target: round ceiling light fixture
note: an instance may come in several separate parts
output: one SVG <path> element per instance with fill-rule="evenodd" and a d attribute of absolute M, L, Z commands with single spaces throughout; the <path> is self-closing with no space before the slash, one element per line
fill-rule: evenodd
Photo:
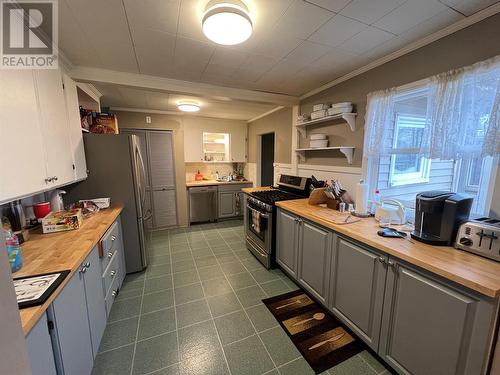
<path fill-rule="evenodd" d="M 230 0 L 226 1 L 213 1 L 209 2 L 203 16 L 202 23 L 203 32 L 207 38 L 218 44 L 225 45 L 234 45 L 239 44 L 245 41 L 251 36 L 253 29 L 252 21 L 247 8 L 244 3 L 238 0 Z"/>
<path fill-rule="evenodd" d="M 177 107 L 178 107 L 179 110 L 185 112 L 197 112 L 200 110 L 200 106 L 198 103 L 192 102 L 179 102 Z"/>

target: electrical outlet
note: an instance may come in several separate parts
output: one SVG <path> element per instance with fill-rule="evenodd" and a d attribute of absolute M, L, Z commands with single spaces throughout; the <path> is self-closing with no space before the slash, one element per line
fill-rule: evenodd
<path fill-rule="evenodd" d="M 146 116 L 146 122 L 147 124 L 151 124 L 151 116 Z"/>

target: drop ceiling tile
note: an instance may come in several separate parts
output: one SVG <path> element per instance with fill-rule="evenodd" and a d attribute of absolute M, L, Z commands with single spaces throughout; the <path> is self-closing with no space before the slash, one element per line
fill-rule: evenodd
<path fill-rule="evenodd" d="M 466 17 L 448 8 L 432 17 L 417 25 L 411 28 L 400 35 L 401 39 L 405 40 L 408 42 L 412 42 L 422 38 L 440 30 Z"/>
<path fill-rule="evenodd" d="M 128 105 L 137 108 L 147 108 L 146 92 L 143 90 L 120 86 L 117 90 L 120 92 L 121 96 Z"/>
<path fill-rule="evenodd" d="M 312 42 L 306 40 L 303 42 L 285 58 L 297 64 L 305 65 L 309 64 L 318 59 L 330 51 L 332 47 Z"/>
<path fill-rule="evenodd" d="M 215 48 L 213 45 L 188 38 L 178 37 L 177 38 L 174 56 L 174 72 L 189 72 L 189 75 L 195 77 L 200 77 L 208 64 Z"/>
<path fill-rule="evenodd" d="M 408 1 L 385 16 L 375 23 L 374 26 L 385 30 L 394 34 L 399 35 L 405 31 L 425 21 L 446 9 L 446 6 L 436 0 L 408 0 Z"/>
<path fill-rule="evenodd" d="M 111 45 L 103 39 L 93 41 L 94 46 L 96 49 L 95 53 L 99 55 L 103 67 L 107 69 L 127 72 L 138 73 L 139 69 L 133 47 L 131 43 L 125 42 L 126 43 L 116 42 Z"/>
<path fill-rule="evenodd" d="M 276 58 L 282 59 L 291 52 L 301 44 L 302 40 L 297 38 L 280 35 L 270 35 L 267 39 L 263 40 L 253 51 L 254 53 Z"/>
<path fill-rule="evenodd" d="M 202 29 L 202 19 L 206 3 L 209 1 L 203 0 L 204 1 L 194 0 L 182 0 L 181 3 L 179 12 L 178 35 L 204 42 L 211 43 L 215 46 L 216 45 L 204 36 Z"/>
<path fill-rule="evenodd" d="M 170 33 L 176 34 L 179 14 L 180 0 L 143 0 L 139 1 L 135 0 L 124 0 L 125 7 L 130 26 L 133 28 L 144 28 L 146 27 L 159 30 Z"/>
<path fill-rule="evenodd" d="M 371 24 L 390 12 L 400 5 L 404 3 L 404 0 L 353 0 L 339 13 L 345 16 L 352 18 L 367 24 Z"/>
<path fill-rule="evenodd" d="M 273 31 L 274 35 L 279 34 L 277 35 L 292 37 L 302 39 L 306 39 L 334 15 L 333 13 L 300 0 L 296 0 L 288 9 L 278 22 Z"/>
<path fill-rule="evenodd" d="M 315 4 L 320 7 L 327 9 L 333 12 L 338 12 L 342 10 L 351 0 L 309 0 L 309 2 Z"/>
<path fill-rule="evenodd" d="M 268 56 L 251 54 L 235 73 L 237 77 L 244 81 L 253 82 L 259 79 L 263 74 L 269 70 L 278 62 L 277 58 L 270 57 Z"/>
<path fill-rule="evenodd" d="M 469 16 L 498 2 L 498 0 L 441 0 L 441 2 L 450 6 L 467 16 Z"/>
<path fill-rule="evenodd" d="M 333 69 L 338 66 L 345 66 L 357 56 L 351 52 L 343 50 L 342 48 L 337 47 L 317 60 L 312 63 L 310 66 L 321 71 L 328 69 Z"/>
<path fill-rule="evenodd" d="M 131 30 L 141 73 L 153 75 L 168 76 L 170 72 L 173 61 L 175 43 L 176 39 L 175 35 L 157 30 L 138 28 L 136 28 Z"/>
<path fill-rule="evenodd" d="M 394 35 L 385 31 L 373 27 L 369 27 L 340 45 L 341 48 L 347 51 L 352 52 L 356 54 L 361 54 L 368 51 L 385 42 L 395 37 Z"/>
<path fill-rule="evenodd" d="M 312 35 L 307 39 L 311 41 L 335 47 L 339 45 L 360 32 L 368 27 L 368 26 L 358 21 L 340 15 L 336 15 Z"/>

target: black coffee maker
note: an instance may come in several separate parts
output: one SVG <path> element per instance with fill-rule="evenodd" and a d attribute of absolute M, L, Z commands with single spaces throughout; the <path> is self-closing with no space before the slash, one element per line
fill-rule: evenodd
<path fill-rule="evenodd" d="M 411 233 L 411 237 L 417 240 L 428 244 L 442 246 L 450 246 L 454 242 L 459 225 L 468 220 L 473 198 L 462 194 L 440 191 L 430 191 L 421 193 L 416 196 L 415 221 L 415 230 Z"/>

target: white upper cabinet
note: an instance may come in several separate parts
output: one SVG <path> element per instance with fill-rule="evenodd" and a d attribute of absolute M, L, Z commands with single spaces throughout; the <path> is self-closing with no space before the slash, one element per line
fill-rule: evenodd
<path fill-rule="evenodd" d="M 74 179 L 78 181 L 87 178 L 87 172 L 84 148 L 83 137 L 81 128 L 77 87 L 74 81 L 67 75 L 63 74 L 64 91 L 66 104 L 68 123 L 67 125 L 69 130 L 70 145 L 73 158 L 74 172 Z"/>
<path fill-rule="evenodd" d="M 42 131 L 44 139 L 48 178 L 51 178 L 54 185 L 59 185 L 68 183 L 74 181 L 73 158 L 71 150 L 70 137 L 68 127 L 68 121 L 61 72 L 58 70 L 37 70 L 35 73 L 35 78 L 38 95 L 40 115 L 42 124 Z"/>
<path fill-rule="evenodd" d="M 247 142 L 247 126 L 239 126 L 231 129 L 230 136 L 230 161 L 235 162 L 246 162 L 247 160 L 246 150 Z"/>
<path fill-rule="evenodd" d="M 40 128 L 38 107 L 36 93 L 34 89 L 34 81 L 33 72 L 29 70 L 1 70 L 0 75 L 0 158 L 2 165 L 0 169 L 0 203 L 7 201 L 11 198 L 26 195 L 46 188 L 46 180 L 47 176 L 42 133 Z"/>
<path fill-rule="evenodd" d="M 247 126 L 246 122 L 225 120 L 191 118 L 184 120 L 184 146 L 185 162 L 216 162 L 220 160 L 227 162 L 246 162 L 246 144 Z M 229 142 L 228 148 L 224 148 L 224 144 L 219 145 L 223 148 L 219 150 L 215 144 L 210 147 L 209 143 L 204 141 L 204 135 L 211 134 L 224 136 L 228 135 L 226 142 Z"/>
<path fill-rule="evenodd" d="M 68 87 L 64 91 L 61 70 L 5 70 L 0 72 L 0 158 L 3 164 L 0 170 L 0 204 L 22 197 L 48 190 L 85 178 L 86 174 L 85 158 L 78 109 L 76 85 L 67 77 Z"/>

